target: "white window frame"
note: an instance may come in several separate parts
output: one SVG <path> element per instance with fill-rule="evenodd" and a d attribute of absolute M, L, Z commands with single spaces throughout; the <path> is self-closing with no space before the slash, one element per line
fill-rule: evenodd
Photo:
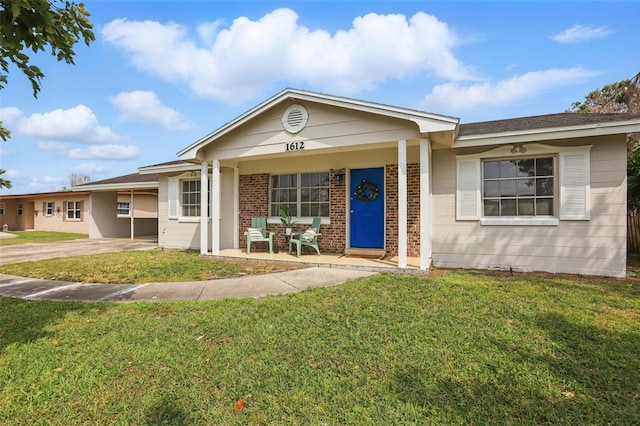
<path fill-rule="evenodd" d="M 195 223 L 200 221 L 201 216 L 184 216 L 183 211 L 182 198 L 183 194 L 182 187 L 182 182 L 187 181 L 196 181 L 200 182 L 200 176 L 194 177 L 184 174 L 185 175 L 170 177 L 168 179 L 168 220 L 177 220 L 180 222 L 190 222 Z M 210 221 L 211 215 L 211 176 L 209 175 L 207 180 L 208 182 L 208 218 Z M 198 194 L 198 205 L 200 206 L 200 191 Z"/>
<path fill-rule="evenodd" d="M 272 179 L 274 176 L 287 175 L 297 175 L 296 186 L 297 193 L 296 198 L 297 210 L 298 214 L 291 219 L 297 223 L 311 223 L 314 217 L 321 217 L 324 222 L 330 220 L 331 194 L 331 176 L 330 171 L 321 170 L 321 171 L 304 172 L 296 173 L 285 173 L 273 174 L 269 176 L 269 202 L 268 206 L 269 218 L 268 223 L 281 223 L 280 220 L 279 215 L 273 215 L 272 207 L 277 207 L 280 203 L 272 199 L 272 190 L 277 189 L 272 186 Z M 320 173 L 327 173 L 329 180 L 328 184 L 326 187 L 328 194 L 328 200 L 322 203 L 326 203 L 329 209 L 329 214 L 325 216 L 314 215 L 308 216 L 301 216 L 300 213 L 303 204 L 308 203 L 302 201 L 302 175 L 309 174 L 318 174 Z M 324 186 L 319 186 L 320 188 L 324 188 Z"/>
<path fill-rule="evenodd" d="M 43 215 L 46 216 L 53 216 L 55 213 L 55 202 L 43 202 Z"/>
<path fill-rule="evenodd" d="M 117 216 L 120 217 L 131 217 L 131 203 L 129 202 L 117 202 L 116 210 L 117 212 Z M 121 213 L 121 209 L 123 212 L 125 209 L 127 213 Z M 121 204 L 122 206 L 126 205 L 126 209 L 123 207 L 121 208 Z"/>
<path fill-rule="evenodd" d="M 64 221 L 83 221 L 83 201 L 65 201 L 65 206 Z M 74 217 L 69 217 L 69 212 L 74 212 Z M 76 212 L 79 217 L 76 217 Z"/>
<path fill-rule="evenodd" d="M 5 202 L 0 202 L 0 216 L 4 216 L 5 215 L 5 211 L 6 205 L 5 207 Z"/>
<path fill-rule="evenodd" d="M 592 145 L 572 147 L 559 147 L 536 143 L 525 145 L 526 153 L 512 153 L 512 145 L 503 146 L 490 151 L 467 155 L 460 155 L 456 157 L 456 176 L 457 180 L 456 199 L 456 220 L 463 221 L 479 221 L 481 225 L 524 225 L 557 226 L 560 220 L 590 220 L 590 152 Z M 482 209 L 482 161 L 503 158 L 529 158 L 538 156 L 556 156 L 558 160 L 554 172 L 554 177 L 557 181 L 554 196 L 554 217 L 507 217 L 483 216 Z"/>

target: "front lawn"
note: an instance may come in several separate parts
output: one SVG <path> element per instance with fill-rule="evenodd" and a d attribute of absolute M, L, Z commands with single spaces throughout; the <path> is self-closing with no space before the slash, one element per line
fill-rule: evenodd
<path fill-rule="evenodd" d="M 156 250 L 130 251 L 50 259 L 0 266 L 0 273 L 42 279 L 77 282 L 116 283 L 136 283 L 196 281 L 240 276 L 250 274 L 261 274 L 301 268 L 302 264 L 248 261 L 215 260 L 200 256 L 198 252 L 192 251 L 154 249 Z"/>
<path fill-rule="evenodd" d="M 389 275 L 378 275 L 334 287 L 315 289 L 285 296 L 205 302 L 155 303 L 71 303 L 0 298 L 0 425 L 44 424 L 168 424 L 172 425 L 251 424 L 460 424 L 640 424 L 640 288 L 637 281 L 573 277 L 557 275 L 453 271 L 429 278 Z"/>
<path fill-rule="evenodd" d="M 58 232 L 40 231 L 12 231 L 7 233 L 15 235 L 17 236 L 14 238 L 0 238 L 0 246 L 5 245 L 9 245 L 33 243 L 43 243 L 79 239 L 84 239 L 88 238 L 88 235 L 82 234 Z"/>

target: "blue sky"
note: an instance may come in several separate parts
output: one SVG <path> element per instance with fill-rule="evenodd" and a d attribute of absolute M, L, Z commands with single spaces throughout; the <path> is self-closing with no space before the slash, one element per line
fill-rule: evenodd
<path fill-rule="evenodd" d="M 47 53 L 32 56 L 32 62 L 46 73 L 38 99 L 33 98 L 28 80 L 14 68 L 10 69 L 8 86 L 0 92 L 0 119 L 12 132 L 12 139 L 0 144 L 0 166 L 14 188 L 0 190 L 0 195 L 54 191 L 68 185 L 71 173 L 88 174 L 94 181 L 135 172 L 137 167 L 175 160 L 176 152 L 285 88 L 290 87 L 355 98 L 459 117 L 462 123 L 561 112 L 603 85 L 632 77 L 640 71 L 640 2 L 612 1 L 554 2 L 410 1 L 288 1 L 85 1 L 97 39 L 90 47 L 76 46 L 75 67 L 57 62 Z"/>

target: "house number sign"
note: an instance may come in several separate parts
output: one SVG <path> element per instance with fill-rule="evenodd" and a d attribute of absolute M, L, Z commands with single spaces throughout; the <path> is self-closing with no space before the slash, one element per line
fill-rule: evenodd
<path fill-rule="evenodd" d="M 304 141 L 297 141 L 295 142 L 285 143 L 285 147 L 286 147 L 285 151 L 292 151 L 303 150 L 304 148 Z"/>

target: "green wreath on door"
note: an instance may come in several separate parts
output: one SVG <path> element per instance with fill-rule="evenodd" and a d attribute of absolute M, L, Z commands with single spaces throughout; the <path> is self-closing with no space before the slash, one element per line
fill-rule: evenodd
<path fill-rule="evenodd" d="M 377 199 L 379 195 L 379 189 L 377 185 L 369 180 L 363 180 L 356 188 L 354 194 L 356 198 L 366 204 L 373 201 Z"/>

